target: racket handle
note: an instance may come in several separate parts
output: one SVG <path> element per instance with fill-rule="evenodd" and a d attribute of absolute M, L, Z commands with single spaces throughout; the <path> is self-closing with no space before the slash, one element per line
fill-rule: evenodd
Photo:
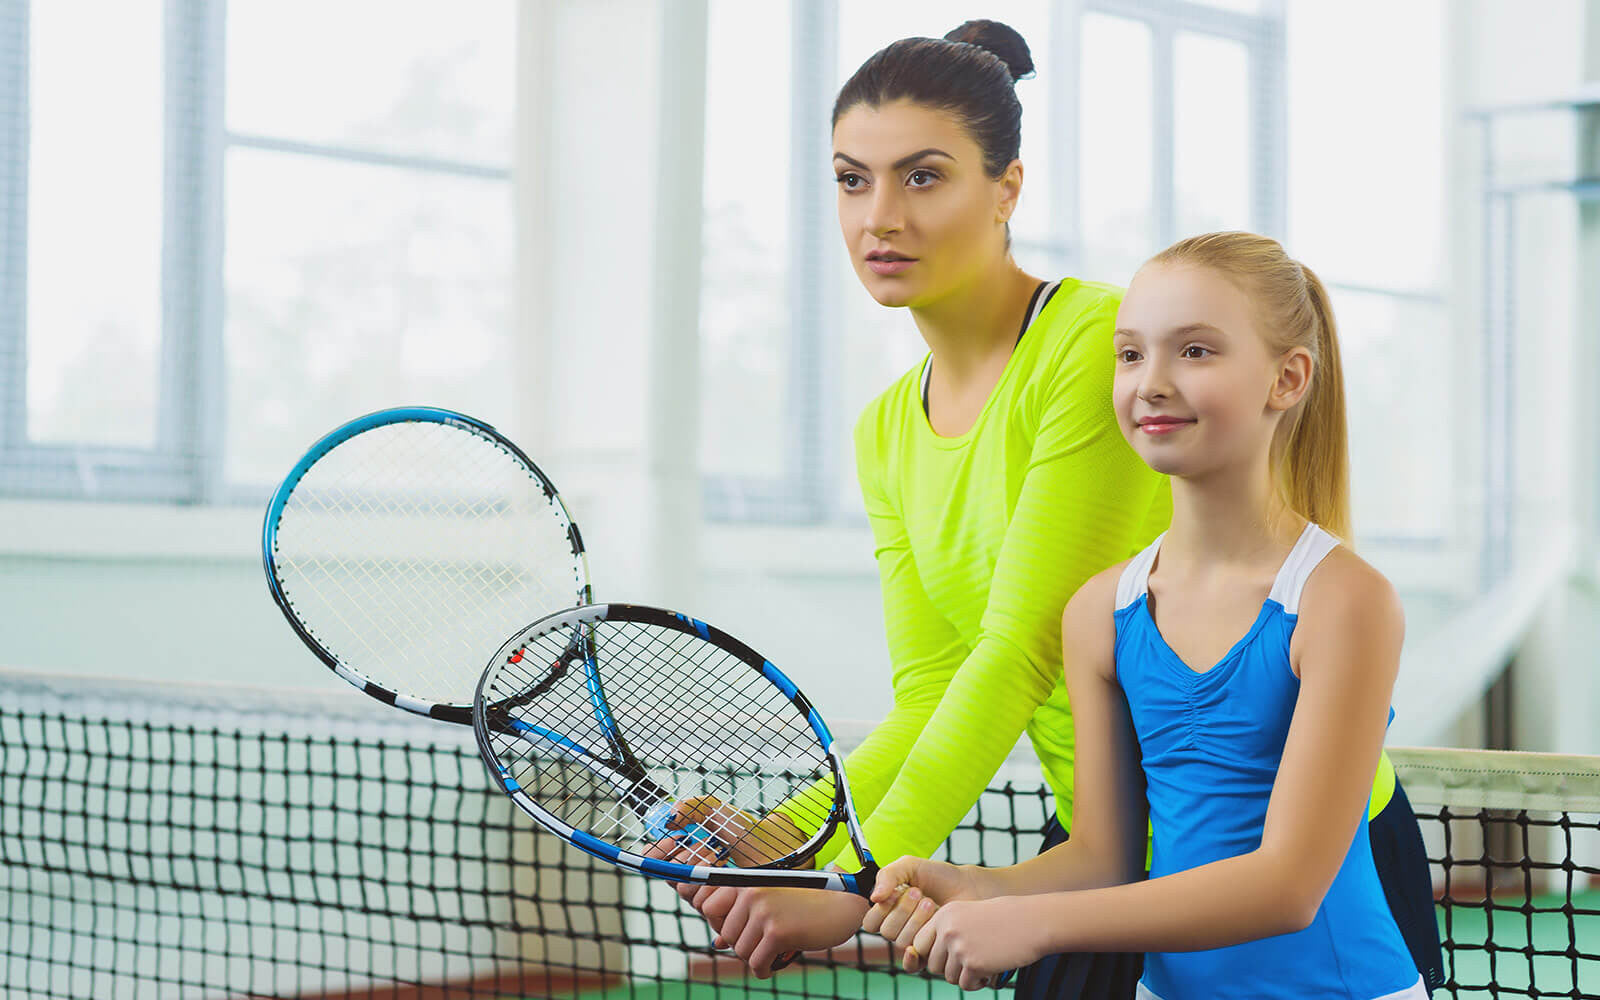
<path fill-rule="evenodd" d="M 787 967 L 800 957 L 801 951 L 794 951 L 779 955 L 773 962 L 771 966 L 771 971 L 775 972 Z"/>

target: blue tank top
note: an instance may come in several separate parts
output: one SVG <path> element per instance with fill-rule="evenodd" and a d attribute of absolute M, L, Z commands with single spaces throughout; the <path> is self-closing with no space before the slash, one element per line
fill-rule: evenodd
<path fill-rule="evenodd" d="M 1251 628 L 1216 665 L 1201 673 L 1190 668 L 1164 641 L 1148 607 L 1148 579 L 1162 539 L 1158 538 L 1127 566 L 1119 582 L 1115 615 L 1115 664 L 1141 748 L 1153 836 L 1151 877 L 1158 877 L 1251 852 L 1260 846 L 1266 813 L 1300 686 L 1290 664 L 1290 642 L 1305 581 L 1338 540 L 1309 523 L 1277 575 L 1269 596 Z M 1219 949 L 1147 955 L 1141 993 L 1171 1000 L 1314 997 L 1364 999 L 1423 996 L 1418 973 L 1388 907 L 1375 870 L 1365 817 L 1313 922 L 1304 930 Z"/>

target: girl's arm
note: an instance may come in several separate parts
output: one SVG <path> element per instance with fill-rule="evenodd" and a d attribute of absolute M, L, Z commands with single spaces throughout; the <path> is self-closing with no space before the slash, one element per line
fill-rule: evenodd
<path fill-rule="evenodd" d="M 968 982 L 1040 956 L 1065 951 L 1183 951 L 1216 948 L 1302 929 L 1310 924 L 1362 825 L 1373 772 L 1381 749 L 1403 634 L 1403 616 L 1398 598 L 1387 579 L 1342 548 L 1330 554 L 1308 583 L 1294 640 L 1302 685 L 1268 809 L 1260 848 L 1250 853 L 1145 882 L 1080 891 L 955 903 L 940 909 L 915 938 L 914 965 L 922 960 L 952 982 Z"/>

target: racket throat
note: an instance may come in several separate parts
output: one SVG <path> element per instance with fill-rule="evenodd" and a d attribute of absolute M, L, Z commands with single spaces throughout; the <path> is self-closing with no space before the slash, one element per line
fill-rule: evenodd
<path fill-rule="evenodd" d="M 862 898 L 870 901 L 880 869 L 877 865 L 869 860 L 857 873 L 847 873 L 843 877 L 854 893 Z"/>
<path fill-rule="evenodd" d="M 670 806 L 674 801 L 668 793 L 645 774 L 643 769 L 636 762 L 616 761 L 613 766 L 629 781 L 629 786 L 621 795 L 622 804 L 642 820 L 648 822 L 651 816 L 656 813 L 663 804 Z"/>

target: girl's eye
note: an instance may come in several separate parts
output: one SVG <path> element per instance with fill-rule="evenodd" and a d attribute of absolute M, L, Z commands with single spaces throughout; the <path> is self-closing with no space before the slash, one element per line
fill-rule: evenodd
<path fill-rule="evenodd" d="M 929 186 L 937 179 L 937 175 L 930 170 L 922 169 L 918 169 L 911 172 L 908 178 L 908 182 L 914 187 L 925 187 Z"/>
<path fill-rule="evenodd" d="M 1191 344 L 1186 346 L 1181 352 L 1181 356 L 1185 358 L 1194 359 L 1201 358 L 1212 353 L 1209 349 L 1200 345 Z"/>
<path fill-rule="evenodd" d="M 851 173 L 837 175 L 836 181 L 844 190 L 851 191 L 858 190 L 865 185 L 865 180 L 857 174 Z"/>
<path fill-rule="evenodd" d="M 1117 358 L 1120 363 L 1129 364 L 1136 362 L 1139 358 L 1139 354 L 1136 350 L 1129 348 L 1125 348 L 1117 352 Z"/>

